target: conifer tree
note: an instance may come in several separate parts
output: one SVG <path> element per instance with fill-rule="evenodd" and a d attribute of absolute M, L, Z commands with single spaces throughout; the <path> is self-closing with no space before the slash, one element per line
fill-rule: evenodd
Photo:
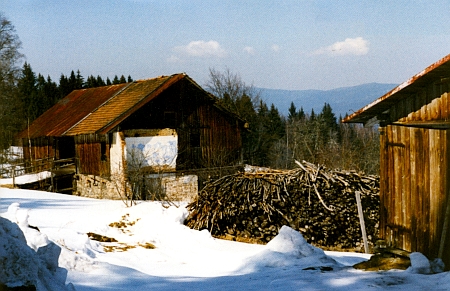
<path fill-rule="evenodd" d="M 298 118 L 298 114 L 296 110 L 297 110 L 293 102 L 291 102 L 291 104 L 288 110 L 288 120 L 291 121 L 296 120 Z"/>
<path fill-rule="evenodd" d="M 37 78 L 30 65 L 26 61 L 23 67 L 22 75 L 18 82 L 18 88 L 23 108 L 24 119 L 31 122 L 37 117 L 36 114 L 38 104 L 37 103 L 37 87 L 36 89 Z"/>
<path fill-rule="evenodd" d="M 97 84 L 97 86 L 105 86 L 106 84 L 104 80 L 102 79 L 100 75 L 98 75 L 96 80 Z"/>
<path fill-rule="evenodd" d="M 68 95 L 72 90 L 68 79 L 65 75 L 61 74 L 59 82 L 59 88 L 60 96 L 59 98 L 61 99 Z"/>
<path fill-rule="evenodd" d="M 54 82 L 52 80 L 50 76 L 48 74 L 47 79 L 47 81 L 46 81 L 44 90 L 46 95 L 48 96 L 49 105 L 51 105 L 46 109 L 48 109 L 52 106 L 57 102 L 59 98 L 59 94 L 58 85 Z"/>
<path fill-rule="evenodd" d="M 300 120 L 306 119 L 305 118 L 306 116 L 304 110 L 302 106 L 297 114 L 297 118 Z"/>
<path fill-rule="evenodd" d="M 285 124 L 280 115 L 278 109 L 274 106 L 273 102 L 270 109 L 268 113 L 268 132 L 272 137 L 273 140 L 276 140 L 284 136 L 285 132 Z"/>
<path fill-rule="evenodd" d="M 84 86 L 84 88 L 92 88 L 97 87 L 97 79 L 91 75 L 89 76 L 88 77 Z"/>
<path fill-rule="evenodd" d="M 75 86 L 73 90 L 80 89 L 82 89 L 84 85 L 84 79 L 81 75 L 80 71 L 78 70 L 77 70 Z"/>

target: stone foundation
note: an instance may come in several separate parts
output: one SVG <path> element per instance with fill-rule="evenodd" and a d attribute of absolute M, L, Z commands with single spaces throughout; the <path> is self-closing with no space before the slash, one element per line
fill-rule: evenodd
<path fill-rule="evenodd" d="M 151 175 L 146 178 L 146 186 L 150 190 L 147 199 L 152 199 L 162 197 L 165 199 L 172 201 L 185 201 L 190 202 L 197 196 L 198 190 L 198 177 L 195 175 L 186 175 L 178 176 L 174 173 Z M 121 188 L 121 184 L 117 180 L 113 181 L 92 175 L 87 175 L 77 174 L 74 179 L 74 184 L 76 188 L 73 193 L 75 195 L 92 198 L 101 199 L 119 200 L 124 198 Z M 157 195 L 152 195 L 158 191 Z M 129 193 L 132 191 L 126 191 Z"/>
<path fill-rule="evenodd" d="M 104 199 L 119 200 L 123 198 L 120 195 L 119 185 L 107 179 L 92 175 L 87 175 L 77 174 L 74 178 L 74 184 L 76 187 L 73 192 L 74 195 L 92 198 L 100 199 Z"/>
<path fill-rule="evenodd" d="M 164 186 L 166 196 L 173 201 L 189 201 L 187 202 L 193 201 L 193 199 L 197 197 L 198 193 L 198 177 L 195 175 L 188 175 L 178 176 L 170 176 L 162 178 L 162 182 Z"/>

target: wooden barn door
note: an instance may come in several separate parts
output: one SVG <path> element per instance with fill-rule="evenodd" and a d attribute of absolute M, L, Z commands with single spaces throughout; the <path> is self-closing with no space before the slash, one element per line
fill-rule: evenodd
<path fill-rule="evenodd" d="M 409 251 L 416 251 L 421 252 L 431 258 L 438 258 L 444 222 L 448 189 L 449 169 L 448 130 L 440 129 L 430 129 L 390 125 L 381 129 L 380 174 L 380 198 L 381 202 L 380 215 L 380 237 L 387 240 L 392 246 Z M 450 247 L 450 242 L 445 237 L 444 241 L 445 245 Z"/>

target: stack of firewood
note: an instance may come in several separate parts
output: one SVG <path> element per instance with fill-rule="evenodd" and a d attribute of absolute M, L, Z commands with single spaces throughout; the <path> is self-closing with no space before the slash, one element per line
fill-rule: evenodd
<path fill-rule="evenodd" d="M 217 180 L 208 182 L 200 192 L 196 200 L 187 206 L 190 214 L 186 221 L 186 225 L 194 229 L 207 229 L 215 236 L 227 236 L 254 239 L 264 242 L 271 240 L 283 225 L 287 225 L 301 232 L 307 241 L 318 246 L 348 248 L 361 248 L 363 242 L 358 214 L 356 199 L 356 191 L 360 192 L 369 244 L 373 244 L 376 239 L 379 217 L 379 178 L 375 176 L 368 176 L 352 171 L 331 170 L 305 162 L 298 163 L 299 168 L 292 170 L 249 173 L 245 172 L 223 177 Z"/>

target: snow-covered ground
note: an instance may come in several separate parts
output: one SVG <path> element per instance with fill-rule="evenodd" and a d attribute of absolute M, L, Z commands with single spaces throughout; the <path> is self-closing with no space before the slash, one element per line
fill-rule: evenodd
<path fill-rule="evenodd" d="M 428 275 L 418 273 L 427 264 L 419 254 L 413 261 L 414 268 L 403 271 L 368 272 L 352 269 L 351 265 L 368 259 L 369 255 L 354 253 L 325 252 L 308 244 L 299 233 L 287 227 L 283 227 L 278 235 L 267 245 L 256 245 L 213 239 L 208 231 L 197 231 L 189 229 L 182 224 L 187 212 L 183 205 L 167 207 L 158 202 L 142 202 L 128 209 L 122 201 L 98 200 L 45 192 L 0 188 L 0 224 L 0 282 L 18 285 L 25 280 L 36 283 L 40 290 L 249 290 L 450 290 L 450 272 Z M 93 233 L 116 239 L 115 243 L 100 243 L 89 238 L 87 233 Z M 39 227 L 39 231 L 29 226 Z M 114 251 L 106 251 L 114 247 Z"/>
<path fill-rule="evenodd" d="M 12 178 L 6 178 L 0 179 L 0 185 L 14 185 L 12 184 L 18 185 L 22 185 L 39 181 L 44 180 L 51 177 L 52 173 L 48 171 L 38 173 L 34 174 L 24 174 L 16 177 L 14 182 Z"/>

